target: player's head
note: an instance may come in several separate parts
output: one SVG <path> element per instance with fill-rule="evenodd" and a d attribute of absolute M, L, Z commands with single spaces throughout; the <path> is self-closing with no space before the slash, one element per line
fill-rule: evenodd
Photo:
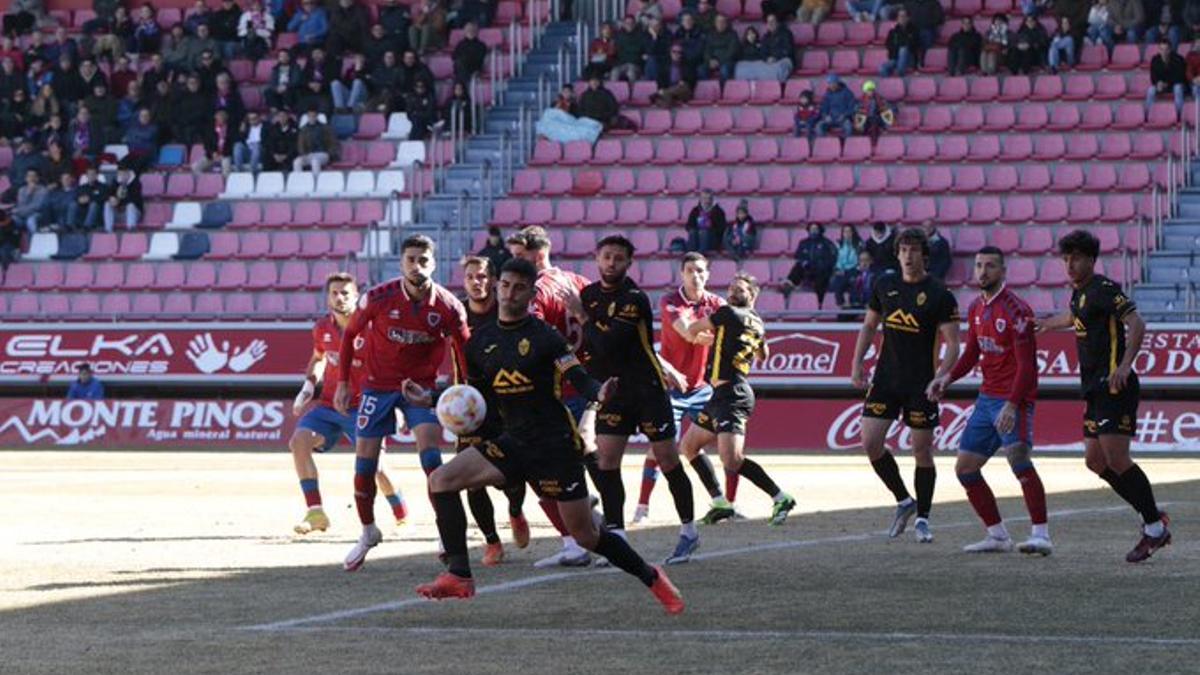
<path fill-rule="evenodd" d="M 596 252 L 596 261 L 602 281 L 605 285 L 614 286 L 620 283 L 624 280 L 633 261 L 635 249 L 631 241 L 622 235 L 610 235 L 603 238 L 597 243 Z"/>
<path fill-rule="evenodd" d="M 408 282 L 416 286 L 423 286 L 430 281 L 433 272 L 436 266 L 435 255 L 436 251 L 434 241 L 426 235 L 417 234 L 404 239 L 401 245 L 401 258 L 402 274 Z"/>
<path fill-rule="evenodd" d="M 520 256 L 532 262 L 537 270 L 541 270 L 550 266 L 551 241 L 549 234 L 544 227 L 534 225 L 522 228 L 521 233 L 524 237 L 524 253 Z"/>
<path fill-rule="evenodd" d="M 698 293 L 705 290 L 710 273 L 708 259 L 699 252 L 688 252 L 681 258 L 681 277 L 684 288 L 693 293 Z"/>
<path fill-rule="evenodd" d="M 535 284 L 539 273 L 532 263 L 522 258 L 512 258 L 503 265 L 496 285 L 498 301 L 499 318 L 506 321 L 518 321 L 528 314 L 530 303 L 533 299 L 536 291 Z"/>
<path fill-rule="evenodd" d="M 327 276 L 325 283 L 326 299 L 329 310 L 336 314 L 347 316 L 353 312 L 359 298 L 359 294 L 355 278 L 352 274 L 345 272 L 336 272 Z"/>
<path fill-rule="evenodd" d="M 1095 236 L 1084 230 L 1075 230 L 1062 237 L 1059 242 L 1059 252 L 1065 264 L 1067 275 L 1074 286 L 1081 286 L 1090 280 L 1093 275 L 1096 261 L 1099 256 L 1100 242 Z"/>
<path fill-rule="evenodd" d="M 919 278 L 924 276 L 926 271 L 926 262 L 930 252 L 928 238 L 922 230 L 917 228 L 909 228 L 901 232 L 897 237 L 895 243 L 895 252 L 900 264 L 902 275 L 907 278 Z"/>
<path fill-rule="evenodd" d="M 753 307 L 759 294 L 760 288 L 755 277 L 745 272 L 738 272 L 734 276 L 729 288 L 728 299 L 729 304 L 736 307 L 749 308 Z"/>
<path fill-rule="evenodd" d="M 467 296 L 472 300 L 479 302 L 487 301 L 492 292 L 495 281 L 495 271 L 489 258 L 482 256 L 465 256 L 460 264 L 464 274 L 464 286 Z"/>
<path fill-rule="evenodd" d="M 523 258 L 527 255 L 526 238 L 524 234 L 520 232 L 516 232 L 511 234 L 504 240 L 505 246 L 511 256 L 515 258 Z"/>
<path fill-rule="evenodd" d="M 974 275 L 976 281 L 984 293 L 993 293 L 998 290 L 1005 280 L 1006 270 L 1003 252 L 996 246 L 989 245 L 981 248 L 974 257 Z"/>

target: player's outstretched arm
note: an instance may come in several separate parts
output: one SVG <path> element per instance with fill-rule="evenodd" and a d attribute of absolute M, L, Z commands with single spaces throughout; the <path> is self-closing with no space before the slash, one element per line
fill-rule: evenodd
<path fill-rule="evenodd" d="M 689 341 L 694 343 L 700 340 L 703 334 L 711 334 L 715 332 L 715 326 L 709 317 L 703 317 L 698 320 L 692 321 L 686 323 L 686 332 L 685 336 Z M 684 321 L 681 317 L 680 321 Z"/>
<path fill-rule="evenodd" d="M 874 339 L 881 321 L 881 313 L 874 309 L 868 309 L 857 337 L 852 365 L 851 382 L 857 388 L 862 389 L 866 387 L 866 382 L 863 363 L 867 351 Z"/>
<path fill-rule="evenodd" d="M 1038 333 L 1066 329 L 1073 325 L 1073 318 L 1071 312 L 1068 310 L 1057 315 L 1037 320 L 1035 324 L 1036 330 Z"/>

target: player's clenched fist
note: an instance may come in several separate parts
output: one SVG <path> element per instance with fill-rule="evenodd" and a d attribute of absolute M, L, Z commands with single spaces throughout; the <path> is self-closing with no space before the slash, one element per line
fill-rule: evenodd
<path fill-rule="evenodd" d="M 349 408 L 350 398 L 350 392 L 349 388 L 345 382 L 338 382 L 333 400 L 333 404 L 336 410 L 342 414 L 347 414 Z"/>

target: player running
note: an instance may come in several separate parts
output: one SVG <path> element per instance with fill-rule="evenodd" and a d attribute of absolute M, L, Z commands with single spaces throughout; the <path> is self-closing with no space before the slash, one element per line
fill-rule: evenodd
<path fill-rule="evenodd" d="M 339 354 L 343 330 L 348 323 L 359 295 L 354 277 L 344 271 L 328 275 L 325 283 L 327 307 L 330 313 L 316 322 L 313 329 L 313 352 L 306 370 L 304 383 L 293 404 L 293 414 L 300 417 L 289 444 L 302 491 L 308 510 L 303 520 L 292 528 L 299 535 L 328 529 L 330 522 L 322 507 L 317 470 L 312 452 L 324 452 L 335 446 L 342 435 L 354 445 L 356 436 L 353 416 L 335 411 L 333 397 L 341 365 Z M 379 490 L 389 502 L 398 526 L 406 519 L 406 505 L 380 466 L 375 477 Z M 365 373 L 360 354 L 356 349 L 354 361 L 350 364 L 352 401 L 357 406 Z M 322 388 L 317 404 L 304 413 L 315 392 L 315 387 L 323 382 L 327 385 Z"/>
<path fill-rule="evenodd" d="M 1143 562 L 1172 541 L 1167 515 L 1158 509 L 1150 482 L 1141 468 L 1130 457 L 1130 442 L 1135 430 L 1140 393 L 1139 379 L 1132 365 L 1142 343 L 1146 327 L 1134 304 L 1112 280 L 1094 272 L 1100 248 L 1099 240 L 1089 232 L 1077 229 L 1059 240 L 1059 250 L 1073 289 L 1069 310 L 1038 324 L 1038 330 L 1075 329 L 1082 393 L 1086 403 L 1083 426 L 1086 466 L 1103 479 L 1143 517 L 1142 537 L 1125 558 L 1130 563 Z"/>
<path fill-rule="evenodd" d="M 795 499 L 780 489 L 761 466 L 755 461 L 745 457 L 745 437 L 747 424 L 755 406 L 755 396 L 748 378 L 751 365 L 755 358 L 767 359 L 768 354 L 764 324 L 754 307 L 760 289 L 754 276 L 739 272 L 734 277 L 729 290 L 729 303 L 716 310 L 712 315 L 693 322 L 688 326 L 689 336 L 696 338 L 708 331 L 715 336 L 706 367 L 706 376 L 713 389 L 713 394 L 683 438 L 682 444 L 685 454 L 694 455 L 704 446 L 715 440 L 727 474 L 732 472 L 745 477 L 771 497 L 774 502 L 770 525 L 782 525 L 796 504 Z M 724 507 L 714 506 L 714 511 L 719 511 L 717 520 L 733 517 L 733 508 L 730 504 Z"/>
<path fill-rule="evenodd" d="M 493 323 L 497 320 L 498 308 L 494 290 L 496 274 L 489 258 L 478 256 L 469 256 L 462 259 L 461 266 L 464 275 L 465 307 L 468 325 L 472 332 L 484 325 Z M 467 491 L 467 502 L 476 523 L 484 535 L 486 544 L 483 565 L 490 566 L 498 564 L 504 559 L 503 548 L 496 530 L 493 505 L 484 487 Z M 522 482 L 505 488 L 509 503 L 509 516 L 514 542 L 519 549 L 527 547 L 530 540 L 530 527 L 522 511 L 526 488 Z M 489 402 L 486 418 L 482 426 L 469 436 L 459 436 L 456 445 L 456 453 L 472 445 L 478 446 L 485 440 L 500 435 L 499 414 L 493 402 Z"/>
<path fill-rule="evenodd" d="M 701 332 L 693 337 L 688 328 L 695 322 L 711 315 L 726 303 L 722 298 L 706 289 L 709 273 L 709 261 L 699 252 L 688 252 L 680 261 L 682 284 L 675 292 L 664 294 L 660 300 L 659 310 L 662 323 L 660 337 L 660 362 L 671 386 L 670 396 L 676 430 L 676 441 L 680 440 L 685 415 L 694 423 L 712 396 L 713 390 L 705 379 L 705 370 L 714 335 L 710 332 Z M 690 449 L 681 445 L 680 449 L 688 459 L 713 501 L 711 511 L 700 521 L 709 524 L 717 522 L 730 514 L 739 475 L 735 472 L 726 472 L 727 494 L 723 496 L 710 460 L 702 447 Z M 651 448 L 644 462 L 641 490 L 632 525 L 637 525 L 648 517 L 650 496 L 657 480 L 658 462 Z"/>
<path fill-rule="evenodd" d="M 648 297 L 626 273 L 633 262 L 634 246 L 622 235 L 612 235 L 599 240 L 596 251 L 601 280 L 588 285 L 570 303 L 571 311 L 582 325 L 588 372 L 599 379 L 619 378 L 622 386 L 616 397 L 602 404 L 596 415 L 596 430 L 599 466 L 593 478 L 601 497 L 606 528 L 624 537 L 624 508 L 625 492 L 620 470 L 620 464 L 630 436 L 640 431 L 647 437 L 666 478 L 681 522 L 680 537 L 674 552 L 665 560 L 668 565 L 687 562 L 701 541 L 695 524 L 692 487 L 680 461 L 675 441 L 674 417 L 664 374 L 652 344 L 653 314 Z"/>
<path fill-rule="evenodd" d="M 361 567 L 369 550 L 383 539 L 375 524 L 372 506 L 376 487 L 371 477 L 375 474 L 384 437 L 395 433 L 398 409 L 415 438 L 422 468 L 428 474 L 441 465 L 442 430 L 433 411 L 427 406 L 415 404 L 404 395 L 433 387 L 448 341 L 451 345 L 454 382 L 458 382 L 463 371 L 462 348 L 470 335 L 463 305 L 449 291 L 431 280 L 435 265 L 435 247 L 430 237 L 414 234 L 401 243 L 402 277 L 381 284 L 360 298 L 358 308 L 345 330 L 340 357 L 343 363 L 350 360 L 353 341 L 362 334 L 368 371 L 357 416 L 356 460 L 354 481 L 356 506 L 364 531 L 344 561 L 345 570 L 353 571 Z M 344 414 L 352 403 L 348 371 L 342 371 L 334 399 L 335 408 Z"/>
<path fill-rule="evenodd" d="M 863 362 L 881 323 L 885 330 L 877 365 L 866 396 L 861 424 L 863 446 L 876 473 L 898 502 L 889 537 L 901 535 L 914 514 L 918 517 L 914 528 L 917 542 L 928 543 L 934 539 L 928 522 L 936 479 L 932 450 L 933 432 L 939 424 L 939 404 L 928 399 L 924 390 L 934 377 L 948 372 L 958 358 L 959 349 L 957 301 L 941 282 L 927 274 L 926 265 L 929 254 L 928 238 L 920 229 L 904 230 L 896 239 L 895 247 L 902 273 L 885 275 L 877 281 L 871 293 L 865 318 L 856 342 L 851 381 L 856 388 L 867 388 Z M 893 422 L 901 415 L 911 434 L 916 465 L 914 482 L 917 495 L 915 502 L 905 486 L 894 457 L 885 447 L 886 436 Z M 935 367 L 937 343 L 939 334 L 945 347 L 942 362 Z"/>
<path fill-rule="evenodd" d="M 964 551 L 975 553 L 1012 551 L 1014 544 L 1002 520 L 993 492 L 981 473 L 982 468 L 998 449 L 1002 449 L 1013 472 L 1019 480 L 1032 524 L 1031 537 L 1017 547 L 1021 553 L 1051 555 L 1052 547 L 1048 532 L 1046 502 L 1043 485 L 1031 459 L 1034 405 L 1038 380 L 1034 313 L 1028 305 L 1005 285 L 1006 268 L 1002 251 L 995 246 L 985 246 L 975 255 L 974 274 L 982 294 L 969 307 L 967 318 L 968 332 L 964 352 L 950 373 L 934 377 L 927 389 L 928 399 L 939 401 L 949 385 L 967 375 L 979 362 L 982 373 L 982 382 L 973 412 L 962 435 L 956 462 L 956 474 L 972 506 L 987 528 L 987 537 L 981 541 L 964 547 Z"/>
<path fill-rule="evenodd" d="M 642 581 L 671 615 L 684 611 L 683 599 L 662 570 L 646 563 L 620 536 L 594 527 L 581 460 L 583 448 L 573 417 L 560 398 L 562 380 L 567 378 L 588 401 L 607 401 L 617 383 L 611 379 L 602 385 L 588 376 L 564 339 L 552 327 L 528 313 L 538 271 L 527 261 L 515 258 L 504 265 L 499 282 L 499 321 L 479 328 L 467 345 L 468 381 L 498 405 L 505 431 L 496 439 L 462 451 L 431 475 L 430 483 L 439 532 L 446 549 L 448 569 L 430 583 L 417 586 L 417 593 L 428 598 L 471 598 L 475 590 L 466 550 L 466 517 L 457 491 L 468 488 L 529 482 L 541 497 L 555 500 L 564 523 L 576 541 Z"/>

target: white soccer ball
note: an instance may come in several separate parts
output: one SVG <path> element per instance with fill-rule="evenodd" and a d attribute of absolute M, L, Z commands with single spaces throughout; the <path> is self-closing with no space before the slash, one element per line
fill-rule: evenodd
<path fill-rule="evenodd" d="M 437 402 L 436 411 L 439 422 L 446 429 L 458 436 L 466 435 L 478 429 L 484 421 L 487 411 L 487 404 L 481 392 L 469 385 L 454 385 L 444 391 Z"/>

